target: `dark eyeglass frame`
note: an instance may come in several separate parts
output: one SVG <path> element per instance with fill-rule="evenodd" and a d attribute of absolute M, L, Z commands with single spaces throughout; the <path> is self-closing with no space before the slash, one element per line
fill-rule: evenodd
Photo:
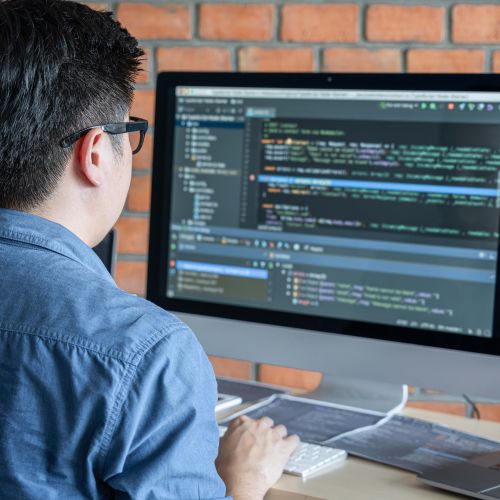
<path fill-rule="evenodd" d="M 62 148 L 66 148 L 70 147 L 92 129 L 100 128 L 105 132 L 114 135 L 122 134 L 132 132 L 140 132 L 140 138 L 138 146 L 132 151 L 132 155 L 138 153 L 141 149 L 144 143 L 145 135 L 148 128 L 148 122 L 146 119 L 130 116 L 130 122 L 112 123 L 91 126 L 69 135 L 60 141 L 60 145 Z"/>

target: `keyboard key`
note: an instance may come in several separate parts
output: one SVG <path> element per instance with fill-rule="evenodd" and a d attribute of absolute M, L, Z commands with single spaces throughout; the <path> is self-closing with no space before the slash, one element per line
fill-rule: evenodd
<path fill-rule="evenodd" d="M 309 443 L 300 443 L 298 447 L 290 457 L 285 466 L 284 471 L 285 473 L 298 476 L 305 479 L 313 474 L 319 473 L 323 470 L 328 468 L 335 464 L 342 463 L 347 458 L 347 454 L 345 450 L 338 449 Z M 219 425 L 219 436 L 222 437 L 226 431 L 227 427 Z"/>

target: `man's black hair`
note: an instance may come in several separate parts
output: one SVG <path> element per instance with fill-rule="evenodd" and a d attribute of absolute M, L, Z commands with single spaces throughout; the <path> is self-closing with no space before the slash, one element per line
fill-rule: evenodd
<path fill-rule="evenodd" d="M 34 208 L 48 198 L 55 188 L 74 149 L 63 149 L 58 142 L 67 135 L 89 126 L 110 122 L 123 121 L 130 107 L 133 96 L 133 84 L 140 65 L 140 59 L 144 54 L 133 37 L 112 18 L 110 13 L 96 11 L 82 4 L 63 0 L 0 0 L 0 207 L 24 210 Z"/>

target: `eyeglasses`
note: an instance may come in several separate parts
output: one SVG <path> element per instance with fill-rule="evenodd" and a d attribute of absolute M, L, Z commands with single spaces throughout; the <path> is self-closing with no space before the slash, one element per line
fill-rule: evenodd
<path fill-rule="evenodd" d="M 60 141 L 60 146 L 63 148 L 67 148 L 71 146 L 88 132 L 93 129 L 101 128 L 105 132 L 114 135 L 128 133 L 132 151 L 132 155 L 138 153 L 141 149 L 143 145 L 146 132 L 148 128 L 148 121 L 144 119 L 130 116 L 130 122 L 113 123 L 91 126 L 69 135 Z"/>

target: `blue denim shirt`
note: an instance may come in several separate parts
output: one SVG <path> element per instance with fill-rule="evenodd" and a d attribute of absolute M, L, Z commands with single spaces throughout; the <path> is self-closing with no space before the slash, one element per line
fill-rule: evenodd
<path fill-rule="evenodd" d="M 75 235 L 60 225 L 36 216 L 0 208 L 0 499 L 91 499 L 98 498 L 135 499 L 219 499 L 225 497 L 225 487 L 214 466 L 218 443 L 218 433 L 214 413 L 216 389 L 213 371 L 202 349 L 192 333 L 180 320 L 145 300 L 120 290 L 94 252 Z"/>

